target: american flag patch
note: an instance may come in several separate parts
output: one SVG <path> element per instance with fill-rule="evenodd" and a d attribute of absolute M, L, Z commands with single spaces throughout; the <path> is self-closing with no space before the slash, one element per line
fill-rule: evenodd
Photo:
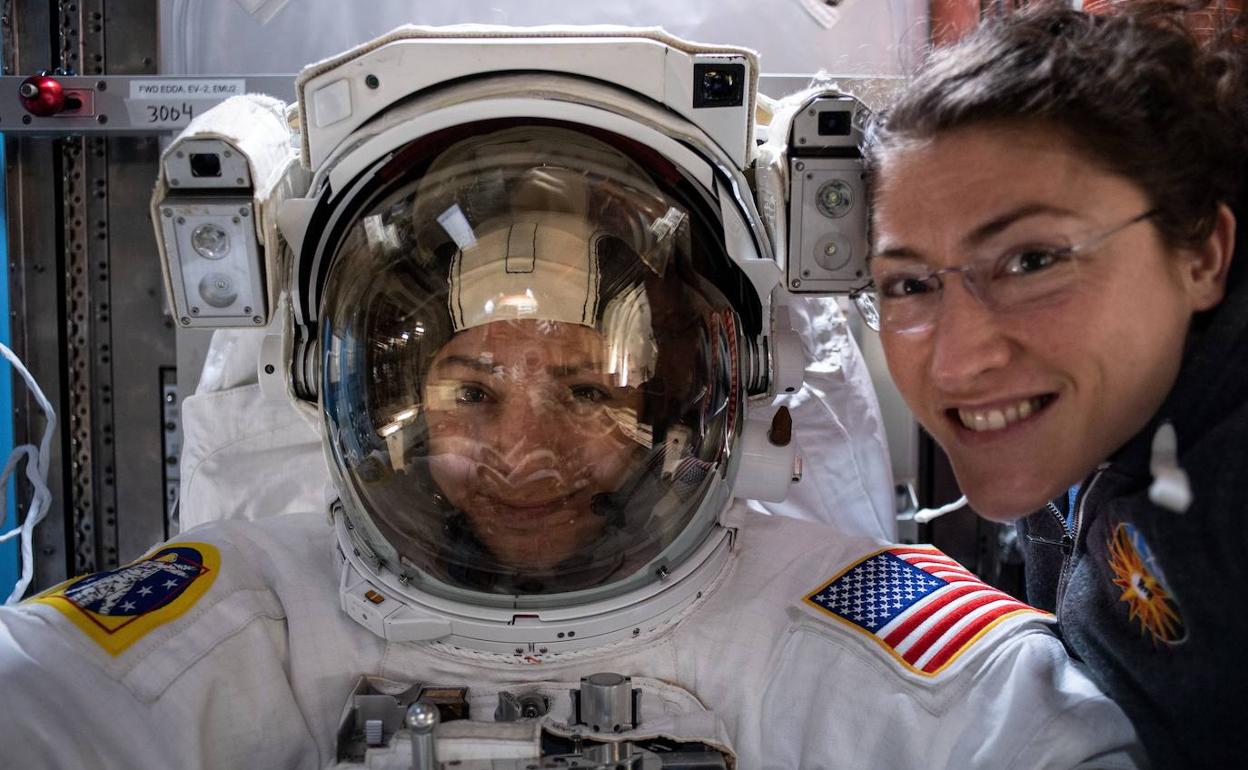
<path fill-rule="evenodd" d="M 937 675 L 1000 622 L 1025 613 L 1052 620 L 1052 615 L 1030 606 L 986 584 L 960 564 L 933 547 L 902 547 L 883 549 L 856 562 L 824 586 L 808 595 L 806 602 L 871 637 L 909 670 L 928 676 Z"/>

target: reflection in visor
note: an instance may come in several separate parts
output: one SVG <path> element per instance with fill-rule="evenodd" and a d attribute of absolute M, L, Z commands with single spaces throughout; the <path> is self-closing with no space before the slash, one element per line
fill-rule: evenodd
<path fill-rule="evenodd" d="M 739 382 L 734 308 L 702 273 L 723 245 L 712 241 L 696 252 L 689 208 L 661 191 L 631 159 L 599 139 L 563 128 L 527 126 L 460 141 L 439 154 L 414 181 L 399 179 L 347 233 L 328 278 L 324 306 L 324 405 L 334 460 L 355 494 L 344 498 L 350 516 L 364 516 L 380 539 L 376 551 L 401 562 L 401 571 L 435 581 L 426 589 L 544 596 L 615 584 L 660 557 L 692 523 L 734 429 Z"/>
<path fill-rule="evenodd" d="M 505 564 L 543 572 L 575 556 L 580 546 L 595 539 L 607 522 L 593 510 L 594 497 L 622 488 L 643 448 L 618 428 L 619 414 L 636 425 L 642 399 L 639 389 L 621 386 L 605 365 L 606 341 L 593 329 L 568 324 L 525 320 L 495 322 L 458 333 L 435 357 L 424 398 L 429 430 L 430 468 L 434 479 L 492 555 Z M 477 351 L 491 351 L 487 363 Z"/>

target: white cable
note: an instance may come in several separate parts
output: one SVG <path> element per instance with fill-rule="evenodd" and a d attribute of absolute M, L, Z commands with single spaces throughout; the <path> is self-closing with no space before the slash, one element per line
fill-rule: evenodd
<path fill-rule="evenodd" d="M 45 428 L 38 449 L 28 443 L 14 448 L 0 477 L 0 505 L 4 513 L 0 515 L 0 526 L 7 518 L 7 483 L 17 464 L 22 458 L 26 458 L 26 476 L 33 489 L 32 496 L 25 521 L 0 537 L 0 543 L 20 535 L 22 574 L 5 604 L 14 604 L 20 600 L 33 579 L 34 561 L 32 541 L 34 528 L 45 516 L 51 501 L 51 495 L 47 485 L 50 442 L 55 431 L 56 421 L 55 412 L 37 383 L 19 358 L 6 346 L 0 343 L 0 352 L 20 374 L 46 416 Z"/>
<path fill-rule="evenodd" d="M 924 508 L 915 512 L 913 519 L 916 523 L 921 524 L 927 523 L 939 517 L 962 508 L 968 504 L 967 498 L 964 495 L 952 503 L 934 509 Z"/>

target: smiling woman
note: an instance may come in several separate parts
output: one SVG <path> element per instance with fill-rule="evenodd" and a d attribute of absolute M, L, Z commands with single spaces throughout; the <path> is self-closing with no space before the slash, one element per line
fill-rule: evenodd
<path fill-rule="evenodd" d="M 994 123 L 953 129 L 931 142 L 894 153 L 881 169 L 874 217 L 879 255 L 872 264 L 890 369 L 913 409 L 945 449 L 971 503 L 984 515 L 1005 520 L 1034 511 L 1075 483 L 1135 434 L 1161 405 L 1177 376 L 1190 318 L 1220 300 L 1233 223 L 1228 212 L 1202 249 L 1169 248 L 1151 222 L 1153 205 L 1139 185 L 1090 163 L 1060 129 L 1011 123 Z M 962 269 L 961 280 L 924 278 L 930 270 Z"/>
<path fill-rule="evenodd" d="M 1208 3 L 1134 3 L 1124 15 L 1093 16 L 1046 4 L 988 24 L 958 45 L 937 52 L 905 94 L 874 126 L 867 149 L 873 202 L 871 282 L 854 296 L 868 323 L 880 331 L 891 374 L 918 419 L 943 447 L 972 506 L 986 518 L 1021 521 L 1030 601 L 1058 612 L 1067 643 L 1132 718 L 1157 765 L 1167 767 L 1228 765 L 1248 686 L 1234 631 L 1245 632 L 1243 602 L 1222 588 L 1244 580 L 1242 498 L 1248 471 L 1248 294 L 1235 229 L 1247 154 L 1243 57 L 1230 26 L 1204 50 L 1185 29 L 1185 13 Z"/>

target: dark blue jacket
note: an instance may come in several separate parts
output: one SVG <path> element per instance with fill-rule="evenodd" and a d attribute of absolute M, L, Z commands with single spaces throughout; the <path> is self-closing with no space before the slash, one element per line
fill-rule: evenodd
<path fill-rule="evenodd" d="M 1029 602 L 1058 614 L 1061 634 L 1071 652 L 1085 663 L 1091 676 L 1129 715 L 1154 765 L 1160 768 L 1243 767 L 1244 739 L 1248 731 L 1248 282 L 1233 274 L 1232 288 L 1220 306 L 1195 319 L 1177 382 L 1160 411 L 1147 426 L 1080 485 L 1071 527 L 1064 524 L 1065 497 L 1020 522 L 1020 537 L 1025 551 Z M 1189 476 L 1193 495 L 1191 507 L 1180 515 L 1149 500 L 1151 447 L 1157 427 L 1167 420 L 1176 427 L 1180 464 Z M 1246 254 L 1236 255 L 1236 274 L 1248 271 Z"/>

